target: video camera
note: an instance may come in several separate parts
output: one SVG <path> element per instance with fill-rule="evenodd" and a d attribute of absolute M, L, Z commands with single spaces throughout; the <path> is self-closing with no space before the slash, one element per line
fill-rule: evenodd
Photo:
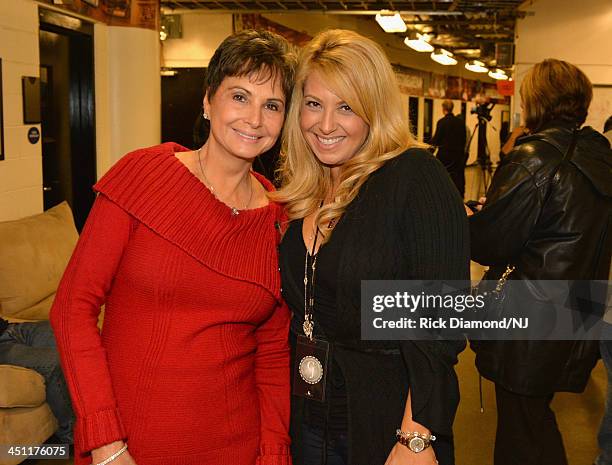
<path fill-rule="evenodd" d="M 476 114 L 478 117 L 490 122 L 492 119 L 491 111 L 496 104 L 493 102 L 494 103 L 490 102 L 486 103 L 479 104 L 471 109 L 471 114 Z"/>

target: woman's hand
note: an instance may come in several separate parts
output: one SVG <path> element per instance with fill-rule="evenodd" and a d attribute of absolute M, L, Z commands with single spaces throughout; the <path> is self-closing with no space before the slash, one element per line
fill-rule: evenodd
<path fill-rule="evenodd" d="M 424 450 L 418 453 L 413 452 L 407 447 L 399 443 L 396 443 L 389 455 L 384 465 L 437 465 L 437 461 L 432 447 L 431 446 Z"/>
<path fill-rule="evenodd" d="M 95 465 L 102 462 L 121 449 L 126 444 L 122 441 L 117 441 L 93 450 L 91 451 L 92 459 L 92 465 Z M 111 465 L 137 465 L 133 458 L 131 456 L 128 449 L 118 457 L 108 464 Z"/>

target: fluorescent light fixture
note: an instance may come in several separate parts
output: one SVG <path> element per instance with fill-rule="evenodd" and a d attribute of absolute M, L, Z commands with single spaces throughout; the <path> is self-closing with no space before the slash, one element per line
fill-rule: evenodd
<path fill-rule="evenodd" d="M 494 79 L 499 80 L 507 80 L 508 78 L 507 74 L 502 70 L 498 68 L 494 70 L 496 71 L 490 71 L 488 72 L 488 76 Z"/>
<path fill-rule="evenodd" d="M 431 59 L 442 65 L 449 66 L 457 64 L 457 60 L 454 58 L 452 53 L 444 49 L 437 49 L 431 53 Z"/>
<path fill-rule="evenodd" d="M 381 10 L 381 12 L 376 15 L 375 19 L 385 32 L 391 33 L 400 32 L 405 32 L 407 29 L 407 27 L 399 13 L 386 10 Z"/>
<path fill-rule="evenodd" d="M 470 60 L 472 61 L 468 61 L 465 65 L 465 68 L 469 70 L 470 71 L 477 73 L 484 73 L 490 70 L 486 67 L 484 63 L 478 60 Z"/>
<path fill-rule="evenodd" d="M 404 43 L 409 47 L 418 52 L 432 52 L 435 48 L 429 43 L 427 35 L 417 33 L 413 36 L 409 36 L 405 38 Z"/>

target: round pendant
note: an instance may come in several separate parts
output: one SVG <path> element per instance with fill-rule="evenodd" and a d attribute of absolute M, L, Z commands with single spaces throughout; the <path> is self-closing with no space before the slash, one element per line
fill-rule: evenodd
<path fill-rule="evenodd" d="M 299 373 L 302 379 L 307 383 L 313 385 L 318 383 L 322 379 L 323 375 L 323 367 L 320 361 L 316 357 L 312 356 L 306 356 L 301 359 L 299 366 Z"/>

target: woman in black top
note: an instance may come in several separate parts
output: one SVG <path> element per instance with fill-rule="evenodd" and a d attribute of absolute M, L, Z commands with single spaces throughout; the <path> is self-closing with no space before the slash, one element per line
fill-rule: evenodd
<path fill-rule="evenodd" d="M 362 341 L 360 335 L 360 313 L 361 279 L 469 279 L 468 230 L 460 199 L 442 165 L 419 146 L 410 133 L 393 71 L 379 45 L 351 31 L 334 30 L 321 33 L 303 49 L 286 128 L 282 173 L 282 188 L 274 197 L 286 203 L 290 222 L 281 245 L 281 268 L 284 295 L 293 311 L 292 338 L 295 372 L 292 411 L 294 458 L 296 464 L 381 465 L 453 463 L 452 425 L 459 397 L 457 381 L 453 366 L 464 342 L 400 341 Z M 324 390 L 319 379 L 323 364 L 328 368 Z M 399 443 L 395 431 L 400 428 L 407 435 L 401 440 L 412 448 Z M 438 438 L 428 448 L 432 433 Z"/>

